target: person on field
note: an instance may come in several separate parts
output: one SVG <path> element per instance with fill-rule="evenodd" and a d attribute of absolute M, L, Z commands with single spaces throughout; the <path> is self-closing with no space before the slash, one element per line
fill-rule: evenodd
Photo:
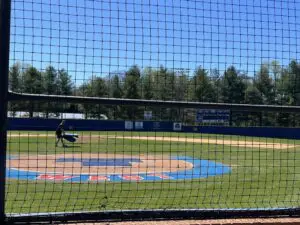
<path fill-rule="evenodd" d="M 59 142 L 61 141 L 63 147 L 66 147 L 65 143 L 64 145 L 63 137 L 65 133 L 64 128 L 64 126 L 65 120 L 62 120 L 62 121 L 58 126 L 55 132 L 57 140 L 56 139 L 56 143 L 55 146 L 57 147 Z"/>

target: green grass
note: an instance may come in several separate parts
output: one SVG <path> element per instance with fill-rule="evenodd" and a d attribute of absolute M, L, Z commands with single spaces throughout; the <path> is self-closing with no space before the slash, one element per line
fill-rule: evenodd
<path fill-rule="evenodd" d="M 300 151 L 296 147 L 286 150 L 239 147 L 213 144 L 153 141 L 145 141 L 109 138 L 95 139 L 91 143 L 75 144 L 68 148 L 54 148 L 55 139 L 52 132 L 43 132 L 49 137 L 8 137 L 8 154 L 12 155 L 27 154 L 49 154 L 90 152 L 94 153 L 149 154 L 162 154 L 184 156 L 190 156 L 196 158 L 213 160 L 232 166 L 232 172 L 225 175 L 199 179 L 176 181 L 150 181 L 126 183 L 84 183 L 80 184 L 63 182 L 7 180 L 7 194 L 6 209 L 7 213 L 53 212 L 72 211 L 88 211 L 117 209 L 190 208 L 259 208 L 292 207 L 299 206 L 300 168 Z M 294 140 L 217 135 L 150 132 L 79 132 L 80 135 L 105 135 L 128 136 L 166 136 L 204 138 L 224 140 L 239 140 L 296 144 L 300 143 Z M 11 134 L 37 134 L 37 132 L 11 132 Z"/>
<path fill-rule="evenodd" d="M 80 131 L 76 131 L 74 132 L 80 135 L 105 135 L 128 136 L 151 136 L 156 137 L 154 136 L 161 137 L 159 136 L 172 137 L 176 137 L 199 138 L 210 138 L 223 140 L 234 140 L 255 141 L 271 143 L 277 142 L 275 143 L 277 143 L 300 144 L 300 140 L 290 139 L 269 138 L 263 137 L 253 137 L 247 136 L 229 135 L 215 134 L 193 133 L 170 132 L 145 132 L 129 131 L 125 132 L 113 131 L 83 131 L 85 132 Z M 10 134 L 17 135 L 19 134 L 34 135 L 54 135 L 54 132 L 47 132 L 27 131 L 12 131 L 8 133 Z M 69 132 L 73 133 L 72 131 Z"/>

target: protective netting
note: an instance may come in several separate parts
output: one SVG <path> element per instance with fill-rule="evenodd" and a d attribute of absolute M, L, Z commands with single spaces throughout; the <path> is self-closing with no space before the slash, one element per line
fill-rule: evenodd
<path fill-rule="evenodd" d="M 51 1 L 35 0 L 12 0 L 11 20 L 9 88 L 11 92 L 26 94 L 108 98 L 113 99 L 122 99 L 175 101 L 173 105 L 156 105 L 136 101 L 126 105 L 113 103 L 102 104 L 98 101 L 67 102 L 63 99 L 37 101 L 30 98 L 9 102 L 8 148 L 7 155 L 6 213 L 67 212 L 143 209 L 230 209 L 234 208 L 257 209 L 271 209 L 299 207 L 299 157 L 300 117 L 295 110 L 291 112 L 273 106 L 300 106 L 299 20 L 300 1 L 258 1 L 190 0 L 156 1 L 55 0 Z M 251 104 L 253 108 L 232 109 L 227 105 L 219 105 L 214 108 L 189 106 L 188 102 Z M 274 105 L 269 109 L 257 109 L 255 105 Z M 186 102 L 187 106 L 175 104 L 180 101 Z"/>

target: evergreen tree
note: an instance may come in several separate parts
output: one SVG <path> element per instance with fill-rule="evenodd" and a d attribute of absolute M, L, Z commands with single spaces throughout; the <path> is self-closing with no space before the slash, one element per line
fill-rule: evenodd
<path fill-rule="evenodd" d="M 9 73 L 9 89 L 12 91 L 16 92 L 20 92 L 22 87 L 21 86 L 21 65 L 18 63 L 16 63 L 10 68 Z"/>
<path fill-rule="evenodd" d="M 238 103 L 236 104 L 244 103 L 244 98 L 245 94 L 246 86 L 242 78 L 237 71 L 234 66 L 231 66 L 225 71 L 222 83 L 221 89 L 222 99 L 224 103 Z"/>
<path fill-rule="evenodd" d="M 134 65 L 126 72 L 124 88 L 124 97 L 128 99 L 139 99 L 141 98 L 140 93 L 140 89 L 139 91 L 141 73 L 139 68 L 137 67 L 139 66 Z M 128 106 L 124 107 L 126 110 L 126 112 L 127 118 L 131 119 L 135 119 L 138 118 L 139 112 L 140 112 L 139 107 L 135 106 Z"/>
<path fill-rule="evenodd" d="M 111 96 L 114 98 L 122 98 L 124 94 L 123 90 L 123 86 L 118 75 L 114 75 L 112 78 L 110 88 Z M 124 107 L 119 105 L 117 105 L 113 107 L 113 118 L 118 119 L 122 119 L 123 117 L 124 111 Z"/>
<path fill-rule="evenodd" d="M 108 88 L 106 82 L 103 78 L 99 77 L 92 77 L 88 82 L 81 85 L 80 90 L 80 91 L 83 96 L 92 97 L 108 97 Z M 105 106 L 98 104 L 97 105 L 93 104 L 83 104 L 82 107 L 86 115 L 86 117 L 89 117 L 101 119 L 102 118 L 101 114 L 107 114 L 108 111 L 106 106 Z"/>
<path fill-rule="evenodd" d="M 154 95 L 153 84 L 154 86 L 153 81 L 154 77 L 152 73 L 153 73 L 153 70 L 150 68 L 146 68 L 143 72 L 142 80 L 143 98 L 144 99 L 149 99 L 147 100 L 153 99 Z"/>
<path fill-rule="evenodd" d="M 58 71 L 58 78 L 57 82 L 58 88 L 58 94 L 61 95 L 67 95 L 67 96 L 72 94 L 73 90 L 73 85 L 74 87 L 71 77 L 66 70 L 62 69 L 61 69 L 59 70 Z"/>
<path fill-rule="evenodd" d="M 22 75 L 23 85 L 23 92 L 33 94 L 41 94 L 45 91 L 43 89 L 42 76 L 40 71 L 38 71 L 35 67 L 29 66 Z M 33 117 L 33 112 L 38 112 L 41 110 L 38 104 L 31 102 L 26 102 L 25 105 L 26 108 L 29 112 L 29 117 Z"/>
<path fill-rule="evenodd" d="M 194 96 L 193 100 L 201 102 L 215 102 L 216 100 L 216 95 L 213 85 L 208 76 L 208 72 L 200 67 L 198 67 L 195 72 L 192 81 L 192 85 L 195 91 L 194 92 Z"/>
<path fill-rule="evenodd" d="M 20 92 L 22 88 L 21 83 L 21 67 L 19 63 L 16 63 L 10 68 L 9 73 L 9 87 L 10 91 L 16 92 Z M 18 102 L 9 102 L 8 109 L 13 112 L 13 116 L 15 116 L 15 114 L 20 108 L 20 103 Z"/>
<path fill-rule="evenodd" d="M 48 66 L 45 70 L 46 71 L 42 74 L 43 78 L 43 82 L 45 94 L 50 95 L 52 95 L 57 94 L 58 90 L 57 73 L 56 69 L 52 66 Z M 49 114 L 49 113 L 53 113 L 57 116 L 59 112 L 59 108 L 57 103 L 50 102 L 46 102 L 48 103 L 44 104 L 43 110 L 45 114 L 46 118 L 48 118 Z"/>
<path fill-rule="evenodd" d="M 262 96 L 258 89 L 255 86 L 251 85 L 250 87 L 249 85 L 245 92 L 245 103 L 248 104 L 263 104 L 263 101 Z"/>
<path fill-rule="evenodd" d="M 262 96 L 263 102 L 265 104 L 273 104 L 275 103 L 274 84 L 273 80 L 270 76 L 269 70 L 269 66 L 266 64 L 262 64 L 260 69 L 255 78 L 255 82 L 254 83 L 256 88 L 258 89 Z"/>

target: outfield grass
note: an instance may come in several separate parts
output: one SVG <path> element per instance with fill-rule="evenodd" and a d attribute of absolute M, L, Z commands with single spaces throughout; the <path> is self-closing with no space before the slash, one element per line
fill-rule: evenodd
<path fill-rule="evenodd" d="M 10 132 L 8 142 L 8 155 L 31 154 L 86 153 L 117 153 L 130 155 L 145 154 L 164 154 L 176 156 L 190 156 L 195 158 L 212 160 L 232 166 L 232 172 L 229 174 L 201 179 L 174 181 L 169 180 L 163 181 L 124 182 L 88 183 L 81 184 L 62 182 L 7 180 L 7 196 L 6 207 L 7 213 L 49 212 L 103 210 L 115 209 L 192 208 L 263 208 L 292 207 L 299 206 L 300 166 L 300 152 L 297 147 L 289 149 L 271 149 L 240 147 L 218 144 L 192 143 L 164 141 L 117 139 L 113 138 L 93 139 L 89 142 L 71 145 L 67 148 L 54 148 L 55 139 L 52 132 L 41 132 L 50 136 L 42 137 L 27 136 L 29 134 L 34 135 L 39 133 L 30 131 L 31 132 Z M 299 140 L 276 139 L 218 135 L 153 132 L 79 132 L 79 135 L 154 136 L 207 138 L 222 140 L 234 140 L 255 141 L 271 143 L 277 143 L 300 144 Z M 26 136 L 18 138 L 18 133 Z M 10 134 L 17 135 L 11 138 Z"/>
<path fill-rule="evenodd" d="M 128 136 L 155 136 L 159 137 L 163 136 L 168 137 L 175 137 L 198 138 L 210 138 L 224 140 L 222 139 L 229 140 L 237 140 L 252 141 L 256 141 L 270 143 L 276 142 L 283 143 L 300 144 L 300 140 L 294 139 L 281 139 L 277 138 L 257 137 L 243 136 L 233 135 L 211 134 L 197 133 L 193 133 L 171 132 L 147 132 L 129 131 L 125 132 L 117 131 L 76 131 L 74 132 L 80 135 L 105 135 Z M 8 135 L 16 135 L 20 134 L 25 135 L 41 135 L 39 136 L 46 135 L 53 136 L 55 132 L 51 131 L 46 132 L 44 131 L 36 132 L 38 131 L 11 131 Z"/>

